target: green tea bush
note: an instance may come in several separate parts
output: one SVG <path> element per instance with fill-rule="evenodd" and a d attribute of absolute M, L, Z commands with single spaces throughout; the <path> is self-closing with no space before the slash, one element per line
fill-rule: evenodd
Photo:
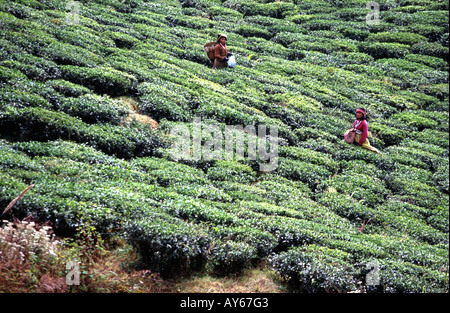
<path fill-rule="evenodd" d="M 281 277 L 287 280 L 291 289 L 298 292 L 317 293 L 325 293 L 344 292 L 356 289 L 356 280 L 354 277 L 355 270 L 352 265 L 348 262 L 349 255 L 341 251 L 313 245 L 303 247 L 293 248 L 274 257 L 271 262 L 274 269 Z"/>
<path fill-rule="evenodd" d="M 50 86 L 51 87 L 56 91 L 66 96 L 71 97 L 78 97 L 86 94 L 90 94 L 92 91 L 86 87 L 82 86 L 66 81 L 62 79 L 57 79 L 59 80 L 50 80 L 46 81 L 46 85 Z"/>
<path fill-rule="evenodd" d="M 267 191 L 268 198 L 272 198 L 277 203 L 288 200 L 294 200 L 301 199 L 304 197 L 311 197 L 311 191 L 306 183 L 298 182 L 294 182 L 284 178 L 270 174 L 266 174 L 259 177 L 258 182 L 254 185 L 259 188 L 264 189 Z"/>
<path fill-rule="evenodd" d="M 210 246 L 211 238 L 203 229 L 192 224 L 177 219 L 165 214 L 157 214 L 149 212 L 144 212 L 145 216 L 141 216 L 136 219 L 130 219 L 125 226 L 127 237 L 131 244 L 136 247 L 145 265 L 153 271 L 160 273 L 165 277 L 174 277 L 174 275 L 184 275 L 189 273 L 194 270 L 199 270 L 205 265 L 207 257 L 207 251 Z"/>
<path fill-rule="evenodd" d="M 184 183 L 193 184 L 204 184 L 208 182 L 207 178 L 202 170 L 191 167 L 187 165 L 164 159 L 148 157 L 137 158 L 132 161 L 132 166 L 138 168 L 146 173 L 150 174 L 157 179 L 159 185 L 166 187 L 171 185 Z"/>
<path fill-rule="evenodd" d="M 291 180 L 296 180 L 301 181 L 308 184 L 312 188 L 323 180 L 328 178 L 333 174 L 325 166 L 312 164 L 307 162 L 289 159 L 289 158 L 280 157 L 278 166 L 275 172 L 279 175 Z"/>
<path fill-rule="evenodd" d="M 382 222 L 382 218 L 379 218 L 376 212 L 370 207 L 365 205 L 363 201 L 358 201 L 352 196 L 353 190 L 349 190 L 350 194 L 342 192 L 336 192 L 331 188 L 321 194 L 318 194 L 318 203 L 326 207 L 327 207 L 340 216 L 348 219 L 359 225 L 363 223 L 363 221 L 367 221 L 371 220 L 371 224 L 364 230 L 367 232 L 377 231 L 373 227 L 379 226 Z M 355 193 L 359 191 L 356 189 Z"/>
<path fill-rule="evenodd" d="M 32 157 L 39 156 L 46 156 L 50 157 L 53 156 L 91 164 L 99 164 L 97 163 L 115 165 L 124 167 L 123 165 L 119 160 L 114 157 L 101 152 L 85 144 L 79 144 L 74 142 L 59 140 L 54 141 L 42 142 L 35 141 L 19 142 L 13 145 L 14 149 L 21 151 Z"/>
<path fill-rule="evenodd" d="M 102 65 L 104 62 L 102 58 L 95 54 L 81 47 L 75 46 L 69 44 L 63 43 L 53 43 L 47 46 L 41 50 L 40 55 L 53 60 L 55 62 L 62 65 L 70 65 L 93 68 Z"/>
<path fill-rule="evenodd" d="M 319 165 L 324 166 L 331 172 L 335 173 L 338 169 L 338 163 L 328 156 L 321 153 L 315 152 L 308 149 L 299 148 L 295 147 L 280 147 L 279 152 L 281 157 L 285 157 L 291 159 L 304 161 L 308 161 L 310 163 Z"/>
<path fill-rule="evenodd" d="M 257 15 L 268 16 L 276 18 L 280 18 L 284 17 L 291 11 L 295 9 L 295 4 L 288 2 L 259 3 L 254 1 L 248 0 L 229 0 L 222 3 L 225 7 L 236 10 L 240 12 L 245 15 Z"/>
<path fill-rule="evenodd" d="M 235 10 L 220 6 L 221 5 L 216 5 L 214 4 L 206 9 L 208 13 L 215 17 L 220 16 L 224 16 L 228 19 L 231 18 L 235 18 L 239 20 L 243 18 L 243 14 Z"/>
<path fill-rule="evenodd" d="M 390 189 L 394 191 L 399 197 L 402 200 L 422 207 L 435 209 L 441 206 L 445 206 L 449 204 L 449 200 L 448 195 L 443 195 L 436 187 L 428 185 L 422 182 L 405 180 L 401 178 L 394 176 L 388 177 L 387 183 Z"/>
<path fill-rule="evenodd" d="M 415 147 L 398 146 L 396 147 L 389 147 L 387 150 L 390 157 L 393 160 L 400 163 L 426 169 L 433 169 L 438 167 L 442 163 L 442 158 L 430 152 L 415 148 Z"/>
<path fill-rule="evenodd" d="M 443 71 L 448 67 L 447 63 L 443 59 L 436 57 L 427 55 L 419 54 L 408 54 L 405 58 L 408 60 L 416 63 L 423 64 L 434 69 Z"/>
<path fill-rule="evenodd" d="M 263 38 L 268 39 L 272 38 L 272 34 L 266 29 L 265 28 L 258 25 L 258 26 L 247 23 L 243 23 L 238 26 L 237 33 L 245 37 L 259 37 Z"/>
<path fill-rule="evenodd" d="M 379 259 L 380 273 L 380 281 L 383 286 L 384 292 L 391 293 L 429 292 L 434 293 L 439 293 L 446 292 L 448 289 L 445 282 L 446 278 L 443 272 L 432 270 L 426 270 L 424 267 L 401 261 L 389 259 Z"/>
<path fill-rule="evenodd" d="M 368 176 L 363 173 L 351 172 L 350 171 L 338 175 L 330 179 L 323 182 L 318 188 L 320 190 L 326 190 L 330 188 L 333 188 L 339 192 L 350 195 L 361 202 L 369 206 L 375 207 L 384 202 L 390 193 L 382 180 Z"/>
<path fill-rule="evenodd" d="M 421 42 L 427 42 L 428 40 L 426 37 L 418 34 L 402 32 L 381 32 L 375 33 L 369 35 L 367 39 L 368 41 L 381 42 L 391 42 L 403 44 L 408 45 L 412 45 Z"/>
<path fill-rule="evenodd" d="M 443 192 L 448 194 L 449 192 L 449 166 L 448 162 L 449 161 L 445 162 L 441 165 L 437 167 L 437 169 L 434 173 L 432 178 L 436 186 Z"/>
<path fill-rule="evenodd" d="M 233 201 L 243 200 L 241 201 L 271 202 L 271 199 L 267 195 L 267 191 L 262 188 L 257 187 L 253 185 L 250 185 L 242 183 L 226 181 L 213 181 L 214 185 L 218 188 L 222 190 L 231 197 Z"/>
<path fill-rule="evenodd" d="M 35 107 L 48 109 L 52 109 L 53 106 L 44 98 L 36 94 L 15 89 L 4 88 L 0 88 L 0 107 L 3 111 L 7 108 L 14 108 Z"/>
<path fill-rule="evenodd" d="M 109 154 L 124 158 L 129 158 L 137 156 L 152 155 L 160 145 L 160 139 L 153 132 L 148 129 L 140 129 L 133 127 L 119 127 L 106 124 L 102 125 L 90 125 L 86 124 L 79 119 L 60 112 L 54 112 L 39 108 L 28 108 L 16 111 L 10 111 L 2 116 L 0 120 L 0 128 L 3 132 L 5 128 L 11 133 L 23 138 L 24 137 L 34 140 L 45 140 L 66 139 L 73 140 L 77 142 L 84 142 Z"/>
<path fill-rule="evenodd" d="M 215 24 L 215 22 L 205 18 L 199 17 L 190 17 L 181 15 L 168 15 L 166 18 L 169 24 L 170 25 L 175 26 L 179 26 L 196 29 L 204 29 L 208 27 L 212 28 Z"/>
<path fill-rule="evenodd" d="M 219 240 L 219 242 L 225 242 L 229 240 L 236 242 L 241 242 L 255 248 L 257 252 L 257 256 L 261 258 L 265 257 L 272 253 L 277 243 L 277 238 L 271 234 L 266 231 L 247 226 L 231 226 L 215 225 L 211 230 L 211 235 Z"/>
<path fill-rule="evenodd" d="M 250 166 L 235 161 L 219 160 L 211 167 L 207 171 L 207 175 L 208 179 L 212 180 L 225 181 L 232 181 L 242 183 L 249 183 L 253 182 L 256 178 L 256 174 Z"/>
<path fill-rule="evenodd" d="M 408 132 L 406 130 L 398 129 L 395 128 L 391 126 L 381 124 L 376 122 L 371 122 L 370 125 L 371 130 L 385 145 L 386 146 L 392 146 L 397 145 L 408 136 Z"/>
<path fill-rule="evenodd" d="M 80 227 L 92 227 L 106 239 L 117 234 L 128 240 L 141 256 L 142 266 L 169 278 L 202 271 L 212 274 L 233 275 L 257 264 L 268 264 L 293 287 L 289 291 L 312 292 L 347 292 L 362 289 L 366 292 L 448 292 L 449 195 L 448 186 L 448 3 L 423 0 L 381 3 L 381 21 L 375 26 L 364 22 L 369 11 L 364 0 L 341 1 L 195 0 L 126 1 L 116 0 L 82 1 L 78 25 L 67 23 L 68 12 L 65 1 L 0 1 L 0 206 L 5 207 L 32 183 L 34 187 L 5 215 L 5 219 L 32 217 L 40 221 L 51 221 L 58 236 L 74 236 Z M 256 125 L 277 126 L 279 135 L 277 168 L 270 172 L 260 172 L 258 160 L 183 160 L 176 162 L 169 158 L 170 131 L 177 125 L 191 126 L 194 115 L 224 131 L 226 125 Z M 383 151 L 383 156 L 344 142 L 342 135 L 352 124 L 357 107 L 368 109 L 371 144 Z M 202 45 L 216 39 L 219 31 L 228 33 L 228 46 L 239 66 L 214 71 Z M 364 284 L 370 260 L 379 262 L 381 285 L 373 288 Z M 159 121 L 156 131 L 143 122 L 145 114 Z M 201 139 L 204 144 L 212 136 L 204 133 Z M 245 135 L 245 144 L 254 137 Z"/>
<path fill-rule="evenodd" d="M 78 117 L 87 123 L 109 123 L 118 125 L 129 112 L 129 108 L 126 107 L 121 103 L 108 97 L 95 95 L 91 94 L 87 94 L 78 98 L 66 98 L 60 106 L 60 110 L 72 116 Z"/>
<path fill-rule="evenodd" d="M 0 143 L 1 150 L 0 159 L 0 167 L 4 170 L 11 168 L 39 171 L 43 171 L 43 168 L 39 164 L 35 162 L 25 154 L 14 149 L 10 144 L 3 140 L 1 140 Z"/>
<path fill-rule="evenodd" d="M 410 51 L 409 45 L 402 44 L 398 43 L 384 42 L 360 42 L 358 46 L 359 51 L 366 53 L 370 55 L 376 59 L 389 58 L 401 58 L 406 56 Z"/>
<path fill-rule="evenodd" d="M 413 53 L 421 54 L 431 56 L 437 57 L 441 58 L 445 60 L 448 59 L 449 53 L 449 48 L 445 47 L 440 44 L 436 43 L 425 42 L 421 42 L 413 45 L 410 50 Z"/>
<path fill-rule="evenodd" d="M 139 42 L 139 39 L 125 33 L 116 31 L 108 31 L 103 33 L 103 36 L 110 39 L 114 41 L 116 47 L 121 48 L 125 48 L 129 49 L 133 47 L 135 44 Z"/>
<path fill-rule="evenodd" d="M 110 67 L 104 67 L 90 68 L 68 65 L 59 66 L 62 71 L 64 79 L 88 88 L 100 94 L 106 93 L 111 96 L 125 95 L 135 90 L 137 83 L 137 79 L 133 76 Z"/>
<path fill-rule="evenodd" d="M 218 244 L 212 249 L 209 261 L 212 265 L 215 274 L 220 275 L 239 274 L 243 270 L 251 266 L 253 262 L 257 259 L 257 252 L 255 248 L 248 244 L 243 242 L 237 242 L 229 240 Z"/>
<path fill-rule="evenodd" d="M 25 53 L 13 53 L 8 56 L 8 60 L 3 61 L 2 64 L 8 67 L 17 69 L 28 76 L 29 78 L 34 79 L 41 81 L 44 81 L 48 79 L 55 79 L 61 77 L 61 72 L 55 62 L 49 60 Z"/>
<path fill-rule="evenodd" d="M 392 169 L 394 165 L 395 160 L 393 159 L 391 155 L 383 157 L 383 158 L 376 154 L 361 147 L 348 147 L 345 149 L 336 151 L 334 157 L 338 160 L 348 160 L 346 161 L 355 160 L 361 160 L 374 165 L 383 170 L 388 171 Z"/>
<path fill-rule="evenodd" d="M 140 95 L 138 106 L 141 113 L 147 114 L 159 120 L 160 119 L 165 118 L 169 120 L 182 121 L 186 122 L 192 120 L 192 114 L 188 108 L 189 101 L 181 92 L 177 92 L 176 85 L 164 85 L 144 83 L 139 85 L 137 89 Z"/>

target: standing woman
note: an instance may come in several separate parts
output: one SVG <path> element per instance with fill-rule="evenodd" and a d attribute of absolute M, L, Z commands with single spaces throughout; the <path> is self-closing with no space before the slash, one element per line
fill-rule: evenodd
<path fill-rule="evenodd" d="M 221 68 L 225 68 L 228 67 L 228 62 L 227 64 L 228 58 L 228 49 L 226 45 L 227 36 L 221 33 L 218 37 L 217 44 L 215 47 L 214 51 L 214 55 L 215 57 L 214 62 L 213 69 Z"/>
<path fill-rule="evenodd" d="M 369 150 L 377 153 L 381 155 L 383 154 L 377 149 L 371 146 L 369 141 L 368 138 L 368 123 L 366 119 L 366 111 L 362 108 L 358 108 L 356 111 L 356 119 L 353 125 L 353 129 L 354 129 L 356 133 L 354 143 L 360 145 L 365 148 Z"/>

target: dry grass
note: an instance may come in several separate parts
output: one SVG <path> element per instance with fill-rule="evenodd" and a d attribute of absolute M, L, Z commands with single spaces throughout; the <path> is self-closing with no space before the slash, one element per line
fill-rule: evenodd
<path fill-rule="evenodd" d="M 62 287 L 59 273 L 61 269 L 61 265 L 58 261 L 57 255 L 60 248 L 60 242 L 54 239 L 52 234 L 51 227 L 37 224 L 31 221 L 24 220 L 20 221 L 15 219 L 13 222 L 3 221 L 4 225 L 0 228 L 0 292 L 18 292 L 41 291 L 52 289 L 54 293 L 56 290 L 63 291 L 65 286 Z M 57 276 L 58 279 L 49 284 L 51 276 Z M 47 281 L 41 283 L 41 279 Z M 41 286 L 44 290 L 40 290 Z"/>
<path fill-rule="evenodd" d="M 174 288 L 176 292 L 185 293 L 284 293 L 286 290 L 279 281 L 276 275 L 270 270 L 258 268 L 260 269 L 250 269 L 246 271 L 241 275 L 237 277 L 232 277 L 218 278 L 207 275 L 195 277 L 175 284 Z"/>
<path fill-rule="evenodd" d="M 123 242 L 117 241 L 108 249 L 98 243 L 93 243 L 90 237 L 75 244 L 67 244 L 53 237 L 51 227 L 41 225 L 32 221 L 16 219 L 12 222 L 4 221 L 0 229 L 0 293 L 58 293 L 77 292 L 100 293 L 151 293 L 172 292 L 173 289 L 156 274 L 145 270 L 135 270 L 129 266 L 137 257 L 131 248 Z M 67 270 L 65 265 L 74 258 L 80 260 L 84 270 L 78 286 L 69 286 L 66 281 Z M 83 256 L 84 254 L 90 261 Z"/>
<path fill-rule="evenodd" d="M 128 122 L 133 120 L 134 119 L 144 124 L 149 125 L 150 128 L 155 129 L 159 127 L 159 126 L 158 122 L 147 115 L 141 114 L 140 114 L 135 101 L 133 98 L 123 97 L 119 99 L 123 102 L 123 103 L 129 107 L 129 115 L 125 118 L 123 122 Z"/>

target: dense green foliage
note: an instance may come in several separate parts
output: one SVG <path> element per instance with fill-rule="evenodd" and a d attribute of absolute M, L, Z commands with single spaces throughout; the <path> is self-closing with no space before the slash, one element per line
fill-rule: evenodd
<path fill-rule="evenodd" d="M 449 214 L 448 1 L 415 0 L 407 1 L 380 1 L 380 24 L 366 24 L 366 1 L 166 0 L 112 0 L 80 1 L 79 24 L 67 19 L 72 13 L 65 0 L 0 0 L 0 208 L 5 208 L 26 186 L 35 185 L 3 218 L 32 216 L 53 222 L 57 234 L 70 237 L 80 223 L 91 223 L 104 236 L 117 232 L 136 247 L 147 267 L 166 276 L 184 274 L 206 269 L 220 275 L 236 273 L 265 259 L 297 292 L 348 292 L 366 285 L 367 264 L 377 261 L 382 289 L 387 292 L 448 292 Z M 170 130 L 177 125 L 190 126 L 195 116 L 223 128 L 227 125 L 257 125 L 276 126 L 280 137 L 278 166 L 273 172 L 259 172 L 258 160 L 187 160 L 176 162 L 169 158 Z M 342 133 L 353 124 L 355 108 L 362 107 L 368 110 L 371 143 L 385 153 L 383 157 L 343 141 Z M 202 46 L 222 32 L 228 33 L 228 49 L 236 55 L 237 67 L 213 71 Z M 157 120 L 160 126 L 155 130 L 141 120 L 128 118 L 131 109 Z"/>

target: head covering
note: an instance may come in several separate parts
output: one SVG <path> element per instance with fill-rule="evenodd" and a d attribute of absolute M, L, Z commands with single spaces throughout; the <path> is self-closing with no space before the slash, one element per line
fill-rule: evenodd
<path fill-rule="evenodd" d="M 219 42 L 221 38 L 223 38 L 227 39 L 227 35 L 225 34 L 219 34 L 218 37 L 217 42 Z"/>
<path fill-rule="evenodd" d="M 364 115 L 366 114 L 366 111 L 362 108 L 358 108 L 356 111 L 356 113 L 360 113 Z"/>

